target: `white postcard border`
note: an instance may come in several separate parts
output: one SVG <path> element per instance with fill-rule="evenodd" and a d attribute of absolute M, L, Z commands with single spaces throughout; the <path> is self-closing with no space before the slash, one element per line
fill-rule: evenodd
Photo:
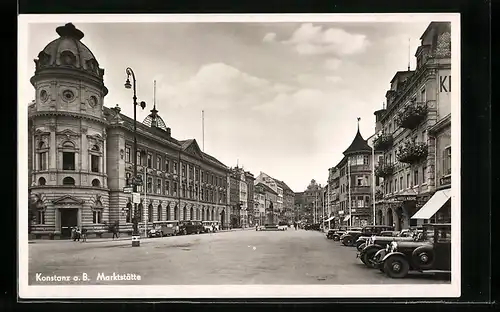
<path fill-rule="evenodd" d="M 28 270 L 29 266 L 27 225 L 25 221 L 27 217 L 28 196 L 27 139 L 27 103 L 18 103 L 18 231 L 18 283 L 19 297 L 23 299 L 115 298 L 169 298 L 173 299 L 188 298 L 318 298 L 322 297 L 341 298 L 378 298 L 382 297 L 401 298 L 434 298 L 438 297 L 449 298 L 461 296 L 460 225 L 460 156 L 460 135 L 460 15 L 453 13 L 440 14 L 415 13 L 417 14 L 263 14 L 259 15 L 241 14 L 163 14 L 147 14 L 107 15 L 103 14 L 85 15 L 18 15 L 18 85 L 30 77 L 26 64 L 27 55 L 28 23 L 96 23 L 169 22 L 254 22 L 258 23 L 281 22 L 413 22 L 426 21 L 430 18 L 436 21 L 450 21 L 452 26 L 451 39 L 452 58 L 451 77 L 453 88 L 451 95 L 451 113 L 452 169 L 452 244 L 459 248 L 452 248 L 452 275 L 450 284 L 381 285 L 222 285 L 169 285 L 143 286 L 116 285 L 110 286 L 86 285 L 28 285 Z M 33 92 L 33 90 L 18 90 L 18 92 Z"/>

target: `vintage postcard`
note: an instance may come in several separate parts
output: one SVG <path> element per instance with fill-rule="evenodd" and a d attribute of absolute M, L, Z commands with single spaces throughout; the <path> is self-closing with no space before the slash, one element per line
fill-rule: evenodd
<path fill-rule="evenodd" d="M 22 299 L 102 298 L 275 298 L 456 297 L 460 296 L 460 16 L 456 14 L 349 14 L 217 15 L 19 15 L 18 147 L 19 293 Z"/>

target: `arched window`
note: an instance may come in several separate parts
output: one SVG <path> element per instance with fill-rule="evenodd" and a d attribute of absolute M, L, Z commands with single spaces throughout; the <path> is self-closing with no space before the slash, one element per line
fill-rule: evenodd
<path fill-rule="evenodd" d="M 177 204 L 174 208 L 174 220 L 179 221 L 179 213 Z"/>
<path fill-rule="evenodd" d="M 170 205 L 167 205 L 166 210 L 166 220 L 169 221 L 170 219 Z"/>
<path fill-rule="evenodd" d="M 148 222 L 153 222 L 153 205 L 151 204 L 149 204 L 148 209 Z"/>
<path fill-rule="evenodd" d="M 93 179 L 92 182 L 92 186 L 95 187 L 100 187 L 100 181 L 97 179 Z"/>
<path fill-rule="evenodd" d="M 185 206 L 183 209 L 183 219 L 181 220 L 187 220 L 187 210 Z"/>
<path fill-rule="evenodd" d="M 126 206 L 127 210 L 126 219 L 126 223 L 131 223 L 132 216 L 133 210 L 132 205 L 129 201 Z"/>
<path fill-rule="evenodd" d="M 191 206 L 190 211 L 190 220 L 194 220 L 193 208 Z"/>
<path fill-rule="evenodd" d="M 47 147 L 44 141 L 40 141 L 38 145 L 38 150 L 39 148 L 38 155 L 38 170 L 42 171 L 47 170 L 48 164 L 48 154 Z"/>
<path fill-rule="evenodd" d="M 75 185 L 75 180 L 71 177 L 65 177 L 63 180 L 63 185 Z"/>
<path fill-rule="evenodd" d="M 214 212 L 213 207 L 211 210 L 211 214 L 210 221 L 214 221 Z"/>
<path fill-rule="evenodd" d="M 38 180 L 38 184 L 39 186 L 43 186 L 46 185 L 46 179 L 44 177 L 40 177 Z"/>
<path fill-rule="evenodd" d="M 157 211 L 157 221 L 161 221 L 162 219 L 162 208 L 161 203 L 159 206 L 158 204 Z"/>
<path fill-rule="evenodd" d="M 74 144 L 70 141 L 65 141 L 62 145 L 62 146 L 64 150 L 62 153 L 63 163 L 63 170 L 75 170 L 75 152 L 70 150 L 75 148 Z"/>

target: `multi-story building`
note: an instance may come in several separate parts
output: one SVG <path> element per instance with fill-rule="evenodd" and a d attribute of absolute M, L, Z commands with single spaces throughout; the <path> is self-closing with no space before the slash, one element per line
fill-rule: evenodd
<path fill-rule="evenodd" d="M 270 224 L 278 224 L 278 216 L 276 208 L 277 203 L 278 195 L 274 190 L 264 183 L 259 182 L 255 184 L 254 193 L 254 200 L 256 208 L 254 214 L 255 224 L 261 225 Z"/>
<path fill-rule="evenodd" d="M 340 171 L 337 167 L 329 168 L 329 174 L 327 182 L 327 194 L 326 196 L 327 200 L 326 204 L 329 218 L 334 218 L 330 220 L 330 225 L 334 227 L 340 225 L 342 220 L 344 219 L 343 210 L 340 210 L 339 192 L 340 190 Z"/>
<path fill-rule="evenodd" d="M 247 208 L 248 214 L 247 212 L 248 220 L 248 226 L 252 227 L 253 226 L 255 225 L 254 218 L 255 214 L 254 207 L 255 209 L 254 198 L 254 184 L 255 178 L 253 174 L 247 171 L 245 173 L 245 179 L 247 186 L 247 193 L 248 191 L 247 200 Z"/>
<path fill-rule="evenodd" d="M 154 221 L 161 220 L 218 220 L 225 224 L 229 218 L 227 187 L 228 168 L 214 157 L 202 152 L 195 140 L 179 141 L 171 136 L 171 129 L 166 126 L 155 107 L 143 123 L 137 122 L 137 154 L 133 154 L 134 130 L 134 120 L 120 113 L 119 106 L 111 109 L 104 107 L 104 98 L 108 91 L 103 83 L 104 69 L 100 68 L 95 56 L 81 41 L 84 35 L 70 23 L 55 29 L 60 37 L 51 42 L 37 55 L 35 75 L 30 80 L 36 91 L 36 99 L 29 107 L 29 159 L 28 166 L 31 184 L 29 190 L 36 203 L 36 221 L 31 228 L 36 236 L 70 237 L 71 227 L 76 226 L 87 230 L 90 236 L 99 235 L 107 231 L 107 223 L 117 223 L 121 232 L 132 233 L 132 219 L 135 210 L 131 194 L 125 192 L 133 174 L 133 163 L 135 157 L 140 176 L 145 176 L 144 185 L 137 190 L 143 195 L 137 209 L 141 228 Z"/>
<path fill-rule="evenodd" d="M 296 192 L 298 193 L 294 193 L 294 213 L 295 221 L 305 221 L 306 212 L 305 197 L 304 192 Z"/>
<path fill-rule="evenodd" d="M 277 200 L 277 205 L 276 210 L 278 211 L 279 221 L 285 222 L 289 222 L 289 218 L 294 212 L 287 212 L 294 207 L 295 196 L 292 190 L 287 186 L 285 182 L 274 178 L 263 172 L 259 172 L 261 173 L 255 178 L 255 183 L 261 183 L 265 184 L 275 191 L 278 195 Z"/>
<path fill-rule="evenodd" d="M 233 217 L 238 220 L 233 222 L 233 227 L 244 227 L 253 226 L 253 219 L 254 201 L 253 197 L 254 189 L 254 181 L 255 179 L 252 173 L 248 172 L 237 166 L 231 169 L 230 187 L 232 191 L 230 193 L 230 202 L 234 212 Z"/>
<path fill-rule="evenodd" d="M 450 110 L 450 72 L 451 68 L 450 51 L 450 22 L 431 22 L 421 37 L 421 44 L 416 51 L 417 65 L 415 70 L 397 72 L 391 82 L 391 88 L 386 94 L 387 108 L 375 112 L 381 131 L 374 143 L 380 149 L 384 150 L 384 160 L 377 169 L 377 175 L 384 177 L 383 190 L 383 199 L 377 205 L 378 220 L 383 220 L 385 224 L 393 224 L 399 229 L 418 224 L 418 218 L 411 218 L 435 192 L 437 184 L 436 169 L 436 158 L 445 153 L 444 149 L 450 137 L 446 130 L 447 120 Z M 436 154 L 436 148 L 441 149 Z"/>
<path fill-rule="evenodd" d="M 317 184 L 316 180 L 312 179 L 310 183 L 304 192 L 304 208 L 305 206 L 304 212 L 305 212 L 304 216 L 308 223 L 320 223 L 321 221 L 322 209 L 323 205 L 322 190 L 321 184 Z"/>

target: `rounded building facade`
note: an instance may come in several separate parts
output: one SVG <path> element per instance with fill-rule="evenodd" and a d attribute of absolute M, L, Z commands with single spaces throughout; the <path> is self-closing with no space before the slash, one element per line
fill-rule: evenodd
<path fill-rule="evenodd" d="M 35 60 L 36 69 L 31 81 L 36 93 L 35 101 L 29 106 L 28 114 L 29 136 L 29 161 L 31 212 L 34 221 L 30 232 L 36 236 L 53 236 L 68 237 L 73 226 L 85 226 L 96 232 L 105 232 L 105 227 L 102 221 L 108 217 L 108 196 L 106 166 L 106 121 L 103 116 L 103 101 L 108 91 L 103 82 L 104 71 L 92 53 L 81 41 L 83 34 L 70 23 L 55 29 L 59 37 L 51 42 L 40 52 Z"/>

